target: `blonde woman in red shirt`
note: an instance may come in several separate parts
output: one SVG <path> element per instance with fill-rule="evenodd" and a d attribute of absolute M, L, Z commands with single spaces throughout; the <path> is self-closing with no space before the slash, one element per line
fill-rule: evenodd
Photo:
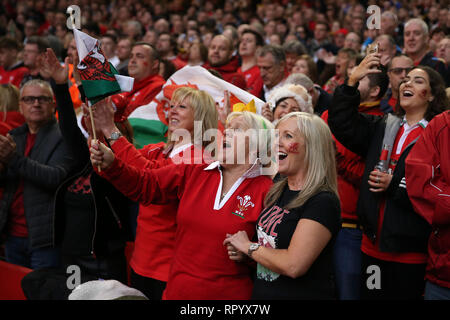
<path fill-rule="evenodd" d="M 223 244 L 223 235 L 245 230 L 251 238 L 255 233 L 255 222 L 264 206 L 264 198 L 272 183 L 271 176 L 274 172 L 263 166 L 270 166 L 272 139 L 272 124 L 264 118 L 251 112 L 232 112 L 227 119 L 223 143 L 218 143 L 217 160 L 209 164 L 182 164 L 166 166 L 162 168 L 142 170 L 127 164 L 103 144 L 94 142 L 91 147 L 91 159 L 94 166 L 102 169 L 101 174 L 129 198 L 145 205 L 179 202 L 176 215 L 177 225 L 173 258 L 163 299 L 174 300 L 220 299 L 233 300 L 250 298 L 253 285 L 250 266 L 245 264 L 236 264 L 228 258 L 227 248 Z"/>
<path fill-rule="evenodd" d="M 202 131 L 217 130 L 217 113 L 214 101 L 208 93 L 189 87 L 180 87 L 173 92 L 168 118 L 168 143 L 163 142 L 148 145 L 137 151 L 132 144 L 118 134 L 119 130 L 115 127 L 113 109 L 107 102 L 97 104 L 95 108 L 95 119 L 97 130 L 101 130 L 115 154 L 126 164 L 141 170 L 158 168 L 183 161 L 188 162 L 193 162 L 196 155 L 201 154 L 208 141 L 203 142 L 200 137 L 194 137 L 194 124 L 196 120 L 202 124 Z M 160 300 L 168 279 L 170 265 L 174 254 L 174 250 L 176 227 L 176 214 L 178 207 L 178 201 L 172 201 L 165 204 L 139 204 L 139 208 L 133 254 L 130 261 L 131 273 L 130 278 L 131 286 L 141 291 L 151 300 Z M 183 131 L 188 137 L 179 137 L 174 134 L 178 130 Z M 116 118 L 120 116 L 120 112 L 116 114 Z"/>

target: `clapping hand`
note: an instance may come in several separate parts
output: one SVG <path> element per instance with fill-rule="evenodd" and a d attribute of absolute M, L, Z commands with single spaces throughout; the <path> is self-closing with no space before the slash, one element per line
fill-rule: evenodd
<path fill-rule="evenodd" d="M 16 150 L 16 144 L 10 134 L 8 134 L 4 136 L 0 134 L 0 162 L 7 164 L 10 160 L 14 154 Z"/>

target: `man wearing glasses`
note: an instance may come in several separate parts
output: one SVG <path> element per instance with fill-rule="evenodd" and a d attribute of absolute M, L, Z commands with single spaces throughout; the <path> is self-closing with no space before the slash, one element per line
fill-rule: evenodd
<path fill-rule="evenodd" d="M 398 100 L 399 88 L 401 81 L 405 78 L 407 73 L 413 68 L 413 60 L 404 54 L 396 56 L 388 63 L 387 68 L 388 78 L 389 76 L 390 87 L 386 93 L 385 97 L 380 103 L 380 109 L 385 113 L 391 113 L 396 111 L 395 108 Z"/>
<path fill-rule="evenodd" d="M 0 186 L 5 187 L 3 195 L 0 199 L 0 235 L 5 239 L 5 255 L 8 262 L 34 269 L 58 267 L 60 262 L 59 251 L 55 245 L 54 226 L 55 221 L 54 202 L 54 195 L 57 188 L 64 180 L 69 172 L 72 160 L 60 133 L 54 114 L 55 106 L 52 89 L 48 83 L 42 80 L 31 80 L 23 85 L 20 94 L 20 101 L 19 108 L 25 119 L 25 124 L 13 130 L 6 136 L 0 135 Z"/>

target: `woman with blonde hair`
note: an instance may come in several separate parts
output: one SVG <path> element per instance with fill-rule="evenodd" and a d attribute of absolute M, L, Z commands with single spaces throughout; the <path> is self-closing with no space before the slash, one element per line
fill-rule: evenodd
<path fill-rule="evenodd" d="M 250 266 L 245 264 L 236 264 L 228 258 L 227 250 L 223 245 L 223 237 L 228 233 L 234 233 L 241 229 L 254 236 L 256 219 L 264 206 L 264 198 L 272 183 L 270 176 L 274 173 L 262 166 L 272 155 L 269 151 L 273 143 L 271 132 L 273 125 L 267 120 L 260 116 L 250 112 L 232 112 L 227 118 L 223 141 L 217 145 L 217 160 L 209 164 L 186 164 L 170 165 L 157 169 L 140 169 L 123 161 L 121 153 L 112 151 L 103 144 L 94 141 L 91 148 L 91 158 L 93 166 L 100 166 L 102 170 L 100 174 L 118 188 L 121 192 L 134 201 L 139 201 L 142 205 L 178 203 L 176 214 L 177 227 L 173 247 L 173 254 L 163 299 L 170 300 L 209 300 L 214 299 L 237 300 L 250 298 L 253 285 Z M 169 121 L 169 125 L 181 123 Z M 152 223 L 157 224 L 159 220 L 153 219 Z M 187 104 L 185 99 L 182 104 Z M 180 107 L 178 102 L 175 107 Z"/>
<path fill-rule="evenodd" d="M 201 163 L 205 160 L 197 156 L 203 154 L 204 149 L 210 142 L 202 139 L 204 133 L 211 129 L 217 130 L 218 116 L 214 100 L 207 92 L 189 87 L 180 87 L 172 93 L 168 118 L 168 134 L 167 143 L 162 142 L 145 146 L 137 151 L 132 144 L 120 137 L 108 141 L 110 146 L 118 158 L 130 165 L 141 170 L 161 168 L 167 165 L 185 163 Z M 176 217 L 179 201 L 171 201 L 163 205 L 157 204 L 146 204 L 140 203 L 137 219 L 136 237 L 134 243 L 134 250 L 130 261 L 131 273 L 131 285 L 145 294 L 151 300 L 161 300 L 169 275 L 169 270 L 174 253 L 174 249 L 176 229 Z M 94 117 L 97 129 L 100 129 L 105 137 L 112 137 L 118 130 L 114 127 L 112 108 L 105 105 L 98 105 L 94 113 Z M 200 124 L 196 128 L 195 124 Z"/>
<path fill-rule="evenodd" d="M 281 180 L 275 183 L 265 197 L 265 208 L 261 213 L 257 221 L 257 242 L 253 243 L 246 231 L 240 231 L 227 237 L 223 243 L 233 246 L 228 249 L 231 260 L 242 261 L 243 253 L 257 262 L 257 276 L 253 287 L 252 299 L 335 299 L 336 295 L 334 282 L 332 252 L 335 239 L 340 227 L 340 211 L 337 187 L 337 176 L 334 149 L 331 133 L 326 124 L 316 115 L 300 112 L 293 112 L 281 118 L 276 127 L 279 131 L 278 151 L 279 163 L 278 172 L 284 176 Z M 242 255 L 235 255 L 233 247 L 239 251 Z"/>
<path fill-rule="evenodd" d="M 5 135 L 11 130 L 22 125 L 25 121 L 22 115 L 19 110 L 19 91 L 17 87 L 11 84 L 2 84 L 0 87 L 0 134 Z"/>

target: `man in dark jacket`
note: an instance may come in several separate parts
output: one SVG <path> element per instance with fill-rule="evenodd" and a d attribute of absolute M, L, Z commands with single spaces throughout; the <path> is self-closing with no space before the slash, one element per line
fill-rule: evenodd
<path fill-rule="evenodd" d="M 54 117 L 54 108 L 53 91 L 47 82 L 40 80 L 31 80 L 24 85 L 20 95 L 20 109 L 25 119 L 25 124 L 11 131 L 9 136 L 0 136 L 0 160 L 1 164 L 0 183 L 5 187 L 3 196 L 0 200 L 0 232 L 6 236 L 5 253 L 7 261 L 34 269 L 42 268 L 57 267 L 60 262 L 59 250 L 55 247 L 54 230 L 54 195 L 57 188 L 66 177 L 72 160 L 63 141 L 56 121 Z"/>
<path fill-rule="evenodd" d="M 434 56 L 433 52 L 430 49 L 428 44 L 429 40 L 429 32 L 427 24 L 421 19 L 417 18 L 413 18 L 406 22 L 404 33 L 404 40 L 405 52 L 413 61 L 415 66 L 421 65 L 430 67 L 440 73 L 446 83 L 446 87 L 450 86 L 450 76 L 446 68 L 445 62 Z"/>

